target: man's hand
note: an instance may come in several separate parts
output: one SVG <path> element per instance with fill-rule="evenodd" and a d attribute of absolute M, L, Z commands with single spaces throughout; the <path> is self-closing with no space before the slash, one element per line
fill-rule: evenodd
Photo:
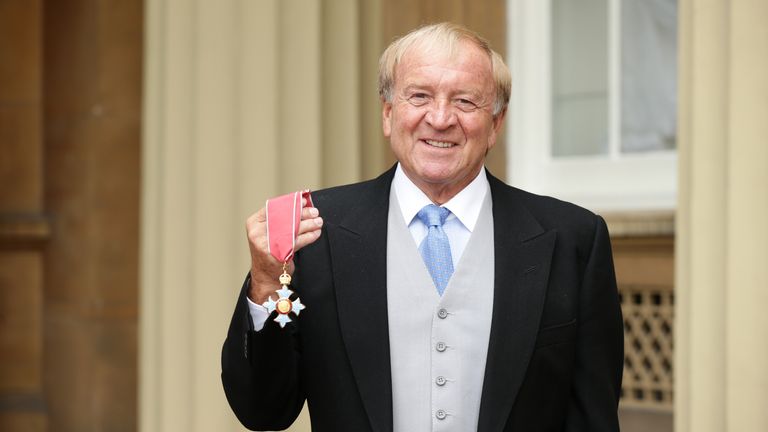
<path fill-rule="evenodd" d="M 282 263 L 273 257 L 268 251 L 266 215 L 266 209 L 262 208 L 246 220 L 246 228 L 251 258 L 251 284 L 249 297 L 254 303 L 261 304 L 273 293 L 280 288 L 278 277 L 282 272 Z M 315 241 L 320 237 L 323 221 L 316 208 L 311 207 L 302 209 L 298 235 L 296 240 L 294 252 Z M 293 274 L 294 268 L 293 261 L 290 261 L 288 272 Z M 302 198 L 302 206 L 306 205 L 306 200 Z"/>

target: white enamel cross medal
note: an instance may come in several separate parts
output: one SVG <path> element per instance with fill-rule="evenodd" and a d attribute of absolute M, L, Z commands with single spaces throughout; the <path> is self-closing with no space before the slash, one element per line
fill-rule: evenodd
<path fill-rule="evenodd" d="M 291 281 L 291 277 L 287 271 L 287 263 L 283 263 L 283 272 L 279 278 L 280 284 L 282 285 L 281 289 L 277 290 L 278 297 L 277 301 L 273 300 L 271 296 L 262 305 L 267 309 L 270 314 L 276 310 L 278 314 L 274 320 L 283 328 L 287 323 L 292 321 L 289 315 L 292 311 L 297 316 L 305 307 L 298 298 L 291 300 L 290 297 L 294 292 L 287 287 Z"/>
<path fill-rule="evenodd" d="M 309 190 L 296 192 L 267 200 L 266 206 L 268 246 L 270 254 L 283 264 L 283 271 L 279 278 L 281 288 L 277 291 L 278 297 L 275 301 L 271 296 L 262 305 L 271 313 L 277 311 L 277 316 L 274 320 L 282 328 L 293 319 L 288 315 L 292 313 L 297 316 L 305 307 L 297 297 L 293 301 L 290 296 L 295 293 L 288 287 L 291 282 L 291 277 L 288 271 L 288 264 L 294 255 L 296 238 L 301 220 L 301 211 L 304 206 L 311 207 L 313 206 Z M 305 204 L 301 203 L 304 198 Z"/>

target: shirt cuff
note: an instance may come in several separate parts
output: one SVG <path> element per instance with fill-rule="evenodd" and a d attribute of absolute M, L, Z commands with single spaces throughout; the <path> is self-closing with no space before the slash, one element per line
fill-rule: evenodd
<path fill-rule="evenodd" d="M 261 305 L 254 303 L 250 298 L 246 296 L 247 301 L 251 318 L 255 331 L 260 331 L 264 326 L 269 316 L 269 313 L 265 307 Z"/>

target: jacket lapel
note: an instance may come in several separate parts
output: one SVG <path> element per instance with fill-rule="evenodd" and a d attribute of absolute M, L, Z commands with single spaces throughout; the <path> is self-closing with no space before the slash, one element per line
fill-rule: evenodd
<path fill-rule="evenodd" d="M 374 431 L 392 432 L 392 396 L 386 287 L 386 243 L 390 185 L 394 172 L 393 168 L 367 185 L 368 189 L 355 198 L 359 204 L 352 209 L 337 226 L 329 225 L 326 229 L 329 241 L 340 328 L 349 359 L 366 412 Z"/>
<path fill-rule="evenodd" d="M 554 231 L 545 231 L 517 198 L 513 189 L 489 175 L 493 204 L 494 228 L 495 273 L 493 314 L 478 426 L 480 431 L 502 431 L 523 380 L 533 349 L 540 322 L 556 235 Z M 386 287 L 386 248 L 389 195 L 394 168 L 368 184 L 368 189 L 355 198 L 360 202 L 339 224 L 325 227 L 329 242 L 340 327 L 354 376 L 373 431 L 392 432 L 392 396 Z"/>
<path fill-rule="evenodd" d="M 555 231 L 545 231 L 523 205 L 513 189 L 489 175 L 493 204 L 494 228 L 495 273 L 493 313 L 479 418 L 478 431 L 502 431 L 506 422 L 524 377 L 532 353 L 540 323 L 556 235 Z"/>

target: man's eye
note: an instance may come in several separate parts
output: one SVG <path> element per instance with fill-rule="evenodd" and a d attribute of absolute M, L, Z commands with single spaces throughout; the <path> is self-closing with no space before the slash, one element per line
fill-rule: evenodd
<path fill-rule="evenodd" d="M 468 99 L 462 99 L 464 98 L 460 99 L 457 99 L 455 103 L 461 109 L 467 111 L 473 110 L 477 108 L 477 105 L 472 101 Z"/>
<path fill-rule="evenodd" d="M 407 99 L 412 103 L 417 105 L 421 104 L 426 103 L 428 99 L 428 95 L 424 93 L 414 93 Z"/>

